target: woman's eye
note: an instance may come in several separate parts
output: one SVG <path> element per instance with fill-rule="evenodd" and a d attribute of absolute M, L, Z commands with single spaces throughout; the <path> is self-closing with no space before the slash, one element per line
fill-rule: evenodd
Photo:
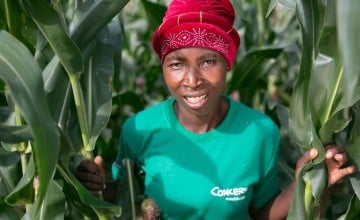
<path fill-rule="evenodd" d="M 203 65 L 207 66 L 208 65 L 213 65 L 217 62 L 216 61 L 215 59 L 207 59 L 209 60 L 205 60 L 203 64 Z"/>
<path fill-rule="evenodd" d="M 178 69 L 183 67 L 183 64 L 181 63 L 173 63 L 169 65 L 171 67 L 169 68 Z"/>

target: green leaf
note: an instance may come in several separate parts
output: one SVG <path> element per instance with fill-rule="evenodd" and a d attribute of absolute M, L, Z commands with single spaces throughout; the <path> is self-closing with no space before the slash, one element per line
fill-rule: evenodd
<path fill-rule="evenodd" d="M 354 0 L 346 0 L 342 1 L 336 1 L 337 5 L 337 23 L 340 52 L 341 53 L 344 66 L 344 86 L 345 106 L 351 106 L 360 99 L 360 63 L 358 60 L 360 52 L 360 46 L 359 42 L 360 36 L 360 32 L 358 31 L 360 28 L 359 16 L 360 6 L 360 1 Z"/>
<path fill-rule="evenodd" d="M 263 66 L 268 64 L 273 59 L 277 58 L 282 51 L 282 48 L 264 48 L 249 52 L 243 57 L 241 61 L 234 66 L 233 73 L 231 80 L 228 85 L 228 89 L 227 93 L 230 93 L 241 87 L 240 85 L 243 83 L 256 82 L 256 80 L 260 78 L 264 73 L 264 71 L 257 71 L 262 69 Z M 265 70 L 268 71 L 268 69 Z"/>
<path fill-rule="evenodd" d="M 360 200 L 354 195 L 351 200 L 347 210 L 345 214 L 340 217 L 339 219 L 349 220 L 353 220 L 358 219 L 360 218 Z"/>
<path fill-rule="evenodd" d="M 23 210 L 22 212 L 21 208 L 7 205 L 6 203 L 1 203 L 1 199 L 0 202 L 0 219 L 10 219 L 8 220 L 15 219 L 21 219 L 21 218 L 23 215 Z"/>
<path fill-rule="evenodd" d="M 336 132 L 342 131 L 349 123 L 349 119 L 345 119 L 342 115 L 340 106 L 345 107 L 341 105 L 344 98 L 343 92 L 344 90 L 342 82 L 343 78 L 343 74 L 340 68 L 336 67 L 335 60 L 320 53 L 314 62 L 309 88 L 309 94 L 317 94 L 309 99 L 311 116 L 317 133 L 322 143 L 327 144 L 333 142 L 332 136 Z"/>
<path fill-rule="evenodd" d="M 324 156 L 322 145 L 316 134 L 314 123 L 311 116 L 309 98 L 310 100 L 309 87 L 314 60 L 317 54 L 317 48 L 320 37 L 320 33 L 322 28 L 322 24 L 324 13 L 324 8 L 323 1 L 319 0 L 314 0 L 310 1 L 304 0 L 297 2 L 297 9 L 296 14 L 299 21 L 302 32 L 303 45 L 299 73 L 295 83 L 290 104 L 290 112 L 289 110 L 290 123 L 289 127 L 291 136 L 299 147 L 304 151 L 305 151 L 315 146 L 319 150 L 320 154 L 316 162 L 323 160 Z"/>
<path fill-rule="evenodd" d="M 165 14 L 167 7 L 161 4 L 154 3 L 147 0 L 141 0 L 141 2 L 144 6 L 146 12 L 148 16 L 149 22 L 149 26 L 150 24 L 152 28 L 151 29 L 153 30 L 160 25 Z"/>
<path fill-rule="evenodd" d="M 350 158 L 351 162 L 355 164 L 358 170 L 360 166 L 360 147 L 359 149 L 360 143 L 360 102 L 359 102 L 354 105 L 353 109 L 353 119 L 351 128 L 350 135 L 348 142 L 348 146 L 347 151 Z M 350 177 L 350 180 L 353 187 L 354 191 L 358 198 L 360 198 L 360 172 L 356 172 L 353 176 Z"/>
<path fill-rule="evenodd" d="M 16 1 L 8 0 L 4 0 L 4 10 L 5 16 L 4 16 L 6 20 L 8 31 L 14 36 L 19 39 L 23 38 L 22 37 L 21 32 L 21 12 L 18 5 Z"/>
<path fill-rule="evenodd" d="M 297 178 L 296 181 L 296 186 L 293 193 L 293 200 L 292 205 L 289 211 L 289 213 L 287 217 L 288 220 L 304 220 L 306 219 L 305 208 L 304 194 L 308 192 L 305 192 L 305 180 L 302 178 Z M 308 170 L 312 167 L 312 164 L 307 164 L 300 170 L 299 175 L 299 177 L 303 177 Z"/>
<path fill-rule="evenodd" d="M 62 132 L 61 141 L 61 148 L 60 161 L 58 164 L 57 169 L 64 183 L 63 190 L 66 196 L 68 201 L 78 208 L 83 214 L 89 217 L 97 217 L 100 219 L 109 219 L 109 217 L 120 216 L 122 211 L 120 206 L 115 204 L 109 203 L 100 198 L 94 196 L 81 184 L 69 169 L 70 160 L 74 155 L 74 151 L 72 147 L 71 143 L 67 136 Z"/>
<path fill-rule="evenodd" d="M 63 188 L 59 181 L 51 180 L 49 184 L 49 187 L 48 192 L 45 197 L 43 205 L 39 211 L 38 209 L 39 216 L 41 216 L 41 219 L 46 219 L 44 220 L 51 219 L 64 219 L 66 208 L 65 200 L 65 196 L 62 191 Z M 30 214 L 32 211 L 31 209 Z"/>
<path fill-rule="evenodd" d="M 10 143 L 18 143 L 31 140 L 32 139 L 32 135 L 29 127 L 25 126 L 15 126 L 0 124 L 0 140 L 1 142 Z"/>
<path fill-rule="evenodd" d="M 91 44 L 100 30 L 113 19 L 130 0 L 109 1 L 111 0 L 101 0 L 99 1 L 95 1 L 81 17 L 73 23 L 69 25 L 74 27 L 70 31 L 70 35 L 73 40 L 83 53 L 83 59 L 86 61 L 91 57 L 92 53 L 85 53 L 87 51 L 85 49 Z M 58 85 L 63 84 L 56 81 L 59 80 L 63 80 L 63 71 L 59 63 L 58 57 L 54 56 L 53 60 L 49 64 L 50 66 L 45 67 L 46 72 L 46 76 L 45 85 L 46 91 L 51 92 L 56 89 Z"/>
<path fill-rule="evenodd" d="M 37 170 L 41 184 L 37 201 L 37 208 L 41 203 L 47 191 L 47 185 L 54 173 L 59 151 L 59 136 L 56 124 L 52 118 L 49 111 L 43 87 L 43 81 L 40 69 L 30 53 L 24 46 L 5 31 L 0 31 L 0 70 L 1 68 L 0 77 L 6 82 L 10 89 L 10 96 L 19 108 L 21 113 L 31 130 L 34 141 L 32 147 L 32 151 L 35 157 L 40 159 L 35 161 Z"/>
<path fill-rule="evenodd" d="M 98 37 L 97 35 L 106 24 L 125 6 L 128 1 L 108 1 L 104 0 L 94 2 L 85 13 L 76 20 L 73 26 L 71 37 L 78 43 L 80 48 L 84 51 L 83 58 L 86 62 L 92 55 L 92 53 L 97 54 L 92 48 Z M 105 121 L 102 115 L 104 112 L 95 113 L 91 111 L 87 112 L 85 108 L 83 93 L 88 93 L 89 87 L 81 88 L 78 81 L 70 76 L 71 82 L 71 87 L 74 94 L 77 109 L 77 113 L 83 139 L 83 145 L 87 152 L 92 151 L 95 145 L 94 143 L 99 132 L 99 128 L 106 122 L 106 113 L 105 116 Z M 55 56 L 51 63 L 51 68 L 46 68 L 46 89 L 51 92 L 59 89 L 53 85 L 58 85 L 63 79 L 61 75 L 62 71 L 57 62 Z M 55 91 L 58 95 L 58 92 L 63 94 L 64 100 L 58 104 L 64 107 L 68 104 L 69 92 L 63 86 L 61 91 Z M 63 116 L 67 113 L 62 111 L 56 115 L 60 116 L 61 124 L 65 123 Z M 109 102 L 111 105 L 111 98 L 108 103 L 102 107 L 110 109 Z M 111 37 L 107 36 L 104 42 L 107 41 L 111 41 Z M 93 127 L 89 127 L 88 122 L 93 124 L 90 126 L 97 126 L 95 129 Z M 98 100 L 95 101 L 104 104 L 105 102 Z M 107 62 L 112 62 L 113 58 L 107 60 Z M 93 118 L 96 114 L 99 118 Z M 62 54 L 57 54 L 57 56 L 62 56 Z M 87 115 L 88 112 L 92 115 Z M 90 121 L 85 120 L 90 118 Z M 96 81 L 98 79 L 93 77 Z M 66 108 L 61 108 L 64 109 L 66 112 Z M 103 124 L 99 126 L 99 123 Z M 103 109 L 99 111 L 104 111 Z M 93 93 L 94 91 L 89 92 Z"/>
<path fill-rule="evenodd" d="M 0 147 L 0 198 L 5 197 L 13 190 L 20 179 L 22 175 L 20 169 L 17 168 L 19 168 L 20 160 L 19 154 L 14 152 L 9 152 Z"/>
<path fill-rule="evenodd" d="M 95 146 L 96 140 L 108 122 L 111 113 L 112 101 L 112 81 L 114 69 L 113 57 L 114 53 L 113 44 L 110 40 L 111 36 L 107 28 L 104 28 L 99 34 L 97 43 L 94 49 L 95 53 L 91 59 L 85 74 L 84 73 L 83 88 L 85 88 L 84 94 L 89 124 L 90 134 L 90 140 L 88 145 L 92 147 L 91 151 Z"/>
<path fill-rule="evenodd" d="M 66 31 L 64 27 L 64 22 L 55 10 L 48 4 L 42 0 L 32 0 L 31 2 L 28 0 L 21 0 L 22 5 L 24 9 L 31 17 L 35 22 L 52 47 L 55 52 L 66 70 L 68 74 L 73 74 L 77 75 L 83 72 L 83 68 L 82 55 L 76 44 L 72 40 L 69 35 Z"/>
<path fill-rule="evenodd" d="M 319 155 L 313 162 L 306 165 L 310 169 L 324 160 L 324 153 L 323 144 L 316 133 L 319 127 L 315 127 L 315 123 L 321 120 L 314 121 L 311 110 L 315 106 L 312 106 L 313 102 L 311 101 L 313 94 L 310 93 L 310 88 L 311 78 L 314 71 L 314 62 L 319 52 L 318 47 L 324 19 L 325 2 L 321 0 L 297 0 L 296 15 L 301 28 L 303 48 L 302 49 L 299 73 L 296 80 L 290 103 L 289 120 L 289 127 L 290 135 L 297 145 L 304 151 L 314 147 L 318 149 Z M 301 216 L 306 219 L 311 219 L 315 211 L 316 206 L 312 203 L 318 203 L 320 199 L 321 194 L 325 188 L 326 182 L 326 175 L 322 175 L 318 176 L 318 174 L 324 174 L 324 169 L 320 168 L 319 170 L 315 169 L 306 173 L 307 179 L 305 184 L 301 184 L 297 183 L 295 188 L 299 195 L 293 197 L 293 201 L 290 211 L 289 218 L 294 218 Z M 301 172 L 300 178 L 306 174 Z M 321 90 L 317 92 L 323 92 Z M 315 118 L 321 118 L 319 116 Z"/>
<path fill-rule="evenodd" d="M 271 0 L 268 7 L 267 14 L 266 12 L 266 17 L 268 17 L 272 11 L 273 11 L 277 4 L 279 4 L 288 8 L 292 10 L 295 10 L 296 6 L 296 1 L 292 0 Z"/>
<path fill-rule="evenodd" d="M 279 0 L 271 0 L 266 14 L 266 16 L 267 18 L 276 6 L 277 5 Z"/>
<path fill-rule="evenodd" d="M 35 174 L 35 166 L 34 161 L 32 156 L 28 162 L 25 172 L 16 186 L 7 196 L 5 200 L 7 204 L 14 205 L 24 205 L 29 204 L 34 202 L 34 198 L 35 196 L 34 194 L 33 181 Z"/>
<path fill-rule="evenodd" d="M 118 14 L 125 6 L 130 0 L 120 0 L 116 1 L 110 0 L 100 0 L 95 2 L 91 6 L 86 12 L 83 17 L 80 18 L 80 21 L 74 24 L 74 29 L 70 30 L 71 37 L 77 44 L 82 51 L 86 46 L 94 39 L 96 34 Z"/>
<path fill-rule="evenodd" d="M 124 106 L 128 105 L 132 107 L 135 113 L 136 112 L 137 112 L 144 109 L 145 107 L 145 102 L 141 96 L 137 94 L 133 91 L 127 91 L 113 97 L 113 104 L 117 106 Z"/>
<path fill-rule="evenodd" d="M 109 203 L 103 200 L 92 195 L 73 175 L 66 167 L 64 164 L 59 164 L 58 169 L 62 176 L 64 180 L 64 189 L 66 194 L 73 203 L 88 216 L 91 217 L 97 216 L 101 219 L 106 219 L 110 216 L 121 216 L 121 207 L 114 204 Z"/>

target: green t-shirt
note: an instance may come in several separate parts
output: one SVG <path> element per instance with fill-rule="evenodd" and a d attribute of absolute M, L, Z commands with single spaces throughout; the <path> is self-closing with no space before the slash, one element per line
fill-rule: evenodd
<path fill-rule="evenodd" d="M 171 98 L 141 112 L 128 119 L 124 124 L 120 140 L 119 152 L 116 160 L 113 165 L 113 178 L 117 179 L 121 178 L 122 169 L 119 165 L 123 158 L 130 158 L 140 165 L 145 172 L 145 194 L 157 202 L 162 212 L 162 217 L 168 219 L 248 219 L 248 206 L 259 208 L 263 206 L 279 192 L 277 169 L 277 162 L 279 138 L 279 132 L 272 120 L 265 115 L 229 98 L 229 109 L 225 118 L 217 128 L 206 133 L 200 134 L 186 130 L 178 121 L 173 110 L 174 99 Z"/>

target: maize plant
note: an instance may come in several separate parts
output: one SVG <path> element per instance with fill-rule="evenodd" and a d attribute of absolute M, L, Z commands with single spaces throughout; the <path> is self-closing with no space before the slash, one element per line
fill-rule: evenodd
<path fill-rule="evenodd" d="M 5 218 L 46 219 L 65 218 L 73 210 L 80 210 L 79 215 L 104 219 L 121 215 L 121 207 L 106 202 L 101 198 L 95 197 L 84 188 L 73 175 L 71 164 L 75 164 L 76 158 L 91 158 L 98 137 L 108 121 L 111 113 L 112 83 L 115 63 L 119 53 L 115 49 L 120 47 L 114 45 L 113 39 L 118 37 L 119 32 L 111 32 L 110 23 L 117 22 L 116 17 L 128 1 L 124 0 L 118 1 L 87 1 L 1 0 L 0 58 L 0 75 L 3 94 L 2 98 L 1 139 L 2 143 L 1 156 L 10 159 L 1 161 L 1 206 L 0 216 Z M 15 168 L 19 162 L 21 166 L 20 174 Z"/>
<path fill-rule="evenodd" d="M 126 117 L 169 96 L 161 77 L 161 67 L 150 45 L 152 33 L 161 20 L 166 7 L 166 1 L 127 0 L 0 0 L 0 76 L 1 80 L 0 113 L 0 219 L 38 219 L 91 218 L 106 219 L 121 215 L 121 218 L 135 218 L 134 204 L 130 208 L 128 200 L 120 201 L 121 206 L 106 202 L 100 197 L 93 196 L 73 176 L 73 169 L 81 159 L 92 158 L 94 153 L 102 154 L 106 162 L 112 162 L 116 154 L 121 124 Z M 226 93 L 238 98 L 244 103 L 266 113 L 277 123 L 283 134 L 280 153 L 279 170 L 285 179 L 279 185 L 284 186 L 294 179 L 293 170 L 295 162 L 304 151 L 314 147 L 320 151 L 319 157 L 301 170 L 288 219 L 357 219 L 359 215 L 360 186 L 358 172 L 345 183 L 346 187 L 331 194 L 332 198 L 325 210 L 321 210 L 327 179 L 324 163 L 324 146 L 332 142 L 345 147 L 351 162 L 360 167 L 358 147 L 360 143 L 360 121 L 359 90 L 360 64 L 357 60 L 360 53 L 359 20 L 360 0 L 274 0 L 270 1 L 252 0 L 232 0 L 236 13 L 235 25 L 241 36 L 241 44 L 233 70 L 229 75 L 229 81 Z M 136 203 L 134 195 L 142 192 L 129 192 L 133 196 L 130 203 Z"/>
<path fill-rule="evenodd" d="M 351 0 L 333 2 L 333 14 L 327 14 L 331 8 L 325 0 L 297 0 L 294 9 L 301 31 L 302 49 L 298 76 L 294 85 L 289 108 L 289 122 L 290 136 L 303 152 L 311 148 L 317 148 L 320 154 L 312 163 L 306 165 L 301 171 L 296 183 L 296 188 L 291 210 L 288 219 L 321 219 L 325 217 L 321 209 L 321 199 L 327 187 L 327 173 L 324 164 L 324 145 L 336 142 L 334 136 L 342 131 L 346 133 L 344 144 L 352 162 L 359 166 L 359 140 L 358 131 L 360 88 L 360 66 L 356 59 L 360 53 L 360 46 L 358 42 L 360 24 L 357 13 L 360 8 L 360 2 Z M 353 198 L 354 202 L 349 203 L 348 212 L 342 216 L 346 219 L 355 219 L 359 211 L 355 205 L 359 198 L 359 182 L 358 173 L 351 178 L 352 188 L 355 194 Z M 328 15 L 334 19 L 332 23 L 327 23 Z"/>

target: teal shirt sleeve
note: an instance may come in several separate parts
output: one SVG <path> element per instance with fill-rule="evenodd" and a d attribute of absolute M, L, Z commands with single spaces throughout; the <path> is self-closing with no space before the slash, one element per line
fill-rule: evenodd
<path fill-rule="evenodd" d="M 123 159 L 129 159 L 133 160 L 135 159 L 136 151 L 137 151 L 136 147 L 141 145 L 138 143 L 141 139 L 139 136 L 139 132 L 136 131 L 136 125 L 135 127 L 136 117 L 134 116 L 129 118 L 124 122 L 120 136 L 118 148 L 118 151 L 116 159 L 113 163 L 111 169 L 112 176 L 113 180 L 118 180 L 122 179 L 125 173 L 126 169 L 123 165 Z"/>
<path fill-rule="evenodd" d="M 263 153 L 263 158 L 260 160 L 264 161 L 263 166 L 265 171 L 263 176 L 257 185 L 255 186 L 251 206 L 255 208 L 260 208 L 264 206 L 278 194 L 280 193 L 280 189 L 278 177 L 278 155 L 279 141 L 280 137 L 279 130 L 275 124 L 271 122 L 265 126 L 269 126 L 269 133 L 264 137 L 264 141 L 265 149 Z"/>
<path fill-rule="evenodd" d="M 122 179 L 125 173 L 125 168 L 123 165 L 123 160 L 126 156 L 124 151 L 123 149 L 125 148 L 126 144 L 125 136 L 124 134 L 126 130 L 124 125 L 120 136 L 118 148 L 118 151 L 116 159 L 113 163 L 111 168 L 112 178 L 114 180 L 118 180 Z"/>

